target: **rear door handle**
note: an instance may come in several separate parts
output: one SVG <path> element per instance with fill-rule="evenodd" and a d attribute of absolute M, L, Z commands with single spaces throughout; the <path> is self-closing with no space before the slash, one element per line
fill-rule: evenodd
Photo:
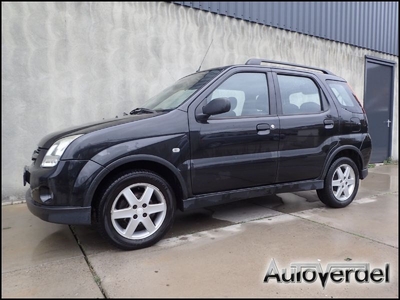
<path fill-rule="evenodd" d="M 328 129 L 332 129 L 334 126 L 334 121 L 329 119 L 325 119 L 324 122 L 325 128 Z"/>

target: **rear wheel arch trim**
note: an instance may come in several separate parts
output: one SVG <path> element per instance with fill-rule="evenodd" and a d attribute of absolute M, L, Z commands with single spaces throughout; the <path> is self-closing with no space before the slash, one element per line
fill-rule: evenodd
<path fill-rule="evenodd" d="M 150 155 L 131 155 L 117 160 L 104 167 L 104 168 L 95 178 L 90 185 L 88 191 L 84 200 L 84 206 L 91 206 L 92 204 L 94 195 L 99 185 L 104 178 L 115 169 L 125 164 L 133 162 L 147 162 L 145 161 L 158 163 L 169 169 L 176 177 L 178 179 L 180 186 L 182 190 L 183 198 L 184 199 L 188 198 L 188 191 L 184 180 L 174 165 L 167 161 L 157 157 Z"/>
<path fill-rule="evenodd" d="M 324 166 L 323 171 L 320 178 L 323 179 L 325 178 L 329 169 L 329 168 L 333 162 L 334 157 L 339 153 L 343 151 L 348 150 L 355 151 L 358 155 L 361 161 L 361 165 L 359 169 L 359 171 L 360 173 L 363 167 L 364 163 L 364 161 L 363 156 L 361 152 L 357 147 L 350 145 L 343 145 L 345 146 L 340 146 L 334 150 L 333 151 L 328 157 L 325 162 Z M 356 165 L 357 167 L 357 162 L 354 162 Z"/>

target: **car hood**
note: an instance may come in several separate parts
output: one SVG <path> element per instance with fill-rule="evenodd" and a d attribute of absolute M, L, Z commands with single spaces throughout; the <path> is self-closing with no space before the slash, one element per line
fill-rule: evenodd
<path fill-rule="evenodd" d="M 63 130 L 51 133 L 42 138 L 39 143 L 39 148 L 48 149 L 58 140 L 64 137 L 73 135 L 84 134 L 111 127 L 137 121 L 154 117 L 164 113 L 150 113 L 148 114 L 129 115 L 120 118 L 110 119 L 89 123 L 73 127 L 67 128 Z"/>

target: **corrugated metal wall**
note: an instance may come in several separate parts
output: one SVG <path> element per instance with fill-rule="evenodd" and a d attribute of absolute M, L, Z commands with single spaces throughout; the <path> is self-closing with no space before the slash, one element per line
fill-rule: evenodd
<path fill-rule="evenodd" d="M 398 2 L 174 2 L 174 3 L 223 15 L 284 29 L 352 45 L 398 56 L 399 35 L 398 28 Z"/>

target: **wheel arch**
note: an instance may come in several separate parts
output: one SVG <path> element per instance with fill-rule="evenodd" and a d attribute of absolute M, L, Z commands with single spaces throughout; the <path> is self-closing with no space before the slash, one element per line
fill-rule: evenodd
<path fill-rule="evenodd" d="M 89 188 L 84 201 L 85 201 L 84 205 L 95 207 L 100 197 L 98 196 L 103 190 L 107 183 L 113 179 L 118 174 L 126 170 L 143 169 L 154 172 L 159 175 L 168 182 L 175 194 L 178 208 L 182 208 L 182 200 L 188 198 L 188 193 L 185 182 L 178 170 L 169 162 L 154 156 L 148 155 L 135 155 L 122 158 L 106 166 L 95 178 Z"/>
<path fill-rule="evenodd" d="M 321 180 L 325 178 L 330 166 L 331 166 L 334 161 L 341 157 L 347 157 L 353 160 L 357 167 L 360 175 L 361 175 L 364 162 L 363 156 L 361 152 L 357 147 L 349 145 L 345 145 L 347 146 L 341 146 L 334 150 L 329 156 L 325 162 L 323 170 L 321 177 Z"/>

